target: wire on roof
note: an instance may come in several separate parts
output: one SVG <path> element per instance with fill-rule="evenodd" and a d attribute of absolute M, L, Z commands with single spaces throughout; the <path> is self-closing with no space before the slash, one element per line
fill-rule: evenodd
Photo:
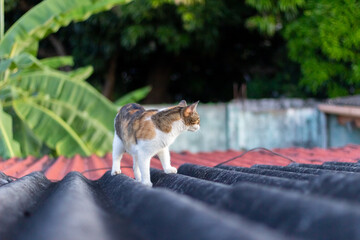
<path fill-rule="evenodd" d="M 283 158 L 288 160 L 292 163 L 296 163 L 297 162 L 288 157 L 281 154 L 275 152 L 266 148 L 261 147 L 257 147 L 246 151 L 239 155 L 227 160 L 216 165 L 213 167 L 217 167 L 232 161 L 238 158 L 240 158 L 244 156 L 246 154 L 250 152 L 258 150 L 263 150 L 272 153 L 272 154 Z"/>

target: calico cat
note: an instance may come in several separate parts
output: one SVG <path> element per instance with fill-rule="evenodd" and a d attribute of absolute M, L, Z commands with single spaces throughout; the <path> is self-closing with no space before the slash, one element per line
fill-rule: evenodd
<path fill-rule="evenodd" d="M 158 110 L 145 110 L 141 105 L 133 103 L 123 106 L 116 116 L 114 121 L 115 129 L 113 144 L 113 162 L 111 175 L 116 175 L 121 173 L 120 166 L 121 159 L 124 152 L 129 153 L 133 159 L 133 168 L 135 179 L 148 186 L 152 186 L 150 179 L 150 160 L 154 155 L 158 155 L 165 173 L 177 173 L 177 169 L 171 166 L 169 147 L 180 134 L 185 131 L 196 131 L 200 129 L 200 118 L 196 110 L 196 108 L 199 102 L 187 106 L 186 101 L 182 100 L 178 105 Z"/>

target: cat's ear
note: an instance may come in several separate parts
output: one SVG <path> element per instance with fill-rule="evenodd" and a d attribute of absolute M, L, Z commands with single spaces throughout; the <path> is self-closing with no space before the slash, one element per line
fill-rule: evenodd
<path fill-rule="evenodd" d="M 187 116 L 188 116 L 192 113 L 196 111 L 197 106 L 199 102 L 199 101 L 196 102 L 186 107 L 185 112 L 184 110 L 184 115 Z"/>
<path fill-rule="evenodd" d="M 177 105 L 181 107 L 186 107 L 187 105 L 186 101 L 185 100 L 181 100 L 179 104 Z"/>

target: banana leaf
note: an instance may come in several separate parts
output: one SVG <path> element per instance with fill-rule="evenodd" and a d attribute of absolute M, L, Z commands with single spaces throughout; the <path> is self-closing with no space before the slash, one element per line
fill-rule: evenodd
<path fill-rule="evenodd" d="M 12 58 L 5 59 L 1 61 L 0 62 L 0 73 L 4 72 L 7 70 L 14 70 L 14 72 L 17 72 L 21 70 L 25 69 L 28 71 L 36 69 L 45 69 L 48 67 L 44 65 L 39 60 L 30 54 L 28 53 L 24 52 Z"/>
<path fill-rule="evenodd" d="M 41 59 L 40 62 L 44 65 L 49 67 L 55 69 L 66 66 L 74 66 L 74 61 L 72 56 L 55 56 L 57 57 L 52 57 Z"/>
<path fill-rule="evenodd" d="M 23 157 L 30 156 L 39 156 L 43 145 L 41 141 L 36 137 L 32 131 L 27 125 L 27 124 L 20 119 L 16 114 L 12 114 L 13 120 L 13 130 L 14 138 L 18 143 L 19 141 L 21 152 Z"/>
<path fill-rule="evenodd" d="M 53 112 L 39 105 L 30 99 L 23 99 L 14 101 L 13 106 L 18 116 L 29 126 L 39 139 L 46 143 L 50 148 L 55 148 L 58 154 L 70 157 L 77 153 L 84 156 L 87 156 L 91 154 L 91 151 L 85 143 L 75 131 L 63 120 Z"/>
<path fill-rule="evenodd" d="M 38 49 L 38 42 L 50 34 L 57 31 L 60 27 L 67 26 L 72 21 L 81 21 L 85 20 L 93 14 L 96 13 L 107 10 L 116 5 L 128 2 L 128 0 L 83 0 L 79 1 L 69 0 L 45 0 L 34 7 L 25 14 L 5 33 L 4 37 L 0 43 L 0 56 L 10 58 L 17 55 L 22 52 L 27 52 L 35 56 Z"/>
<path fill-rule="evenodd" d="M 60 101 L 53 99 L 48 99 L 45 97 L 36 97 L 36 102 L 40 105 L 50 110 L 66 122 L 82 140 L 88 147 L 92 153 L 96 153 L 98 155 L 103 155 L 111 151 L 112 148 L 113 132 L 109 130 L 101 123 L 97 120 L 91 117 L 85 112 L 80 111 L 74 107 L 71 103 Z"/>
<path fill-rule="evenodd" d="M 4 72 L 11 66 L 12 60 L 10 59 L 0 59 L 0 75 L 3 71 Z M 1 78 L 0 81 L 2 80 Z"/>
<path fill-rule="evenodd" d="M 12 117 L 4 111 L 3 110 L 2 106 L 0 104 L 0 157 L 4 158 L 8 158 L 17 156 L 21 156 L 20 147 L 18 142 L 14 140 L 13 136 Z"/>
<path fill-rule="evenodd" d="M 113 130 L 113 121 L 117 111 L 116 107 L 108 100 L 98 92 L 89 84 L 83 81 L 75 81 L 63 74 L 56 72 L 38 71 L 40 72 L 34 72 L 22 74 L 13 79 L 10 79 L 9 84 L 28 92 L 29 96 L 37 96 L 41 95 L 48 96 L 49 99 L 53 99 L 70 104 L 79 111 L 87 113 L 90 118 L 94 118 L 107 129 L 112 132 Z"/>
<path fill-rule="evenodd" d="M 66 66 L 74 66 L 74 61 L 72 57 L 73 56 L 59 56 L 55 57 L 52 57 L 39 60 L 41 64 L 50 68 L 55 69 Z M 67 72 L 62 72 L 71 78 L 75 80 L 77 80 L 82 81 L 87 79 L 92 74 L 94 70 L 92 66 L 86 66 L 84 67 L 78 68 L 75 70 Z"/>
<path fill-rule="evenodd" d="M 68 72 L 66 72 L 66 76 L 67 75 L 74 80 L 82 81 L 88 79 L 86 78 L 90 77 L 94 70 L 92 66 L 87 66 L 85 67 L 79 68 L 75 70 Z"/>

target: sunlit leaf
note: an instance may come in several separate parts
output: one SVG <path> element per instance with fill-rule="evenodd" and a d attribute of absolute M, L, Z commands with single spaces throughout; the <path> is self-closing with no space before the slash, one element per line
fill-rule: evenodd
<path fill-rule="evenodd" d="M 92 66 L 88 66 L 80 68 L 79 68 L 73 71 L 67 72 L 66 74 L 73 79 L 81 81 L 85 80 L 89 77 L 90 77 L 94 70 Z"/>
<path fill-rule="evenodd" d="M 17 21 L 6 33 L 0 44 L 0 56 L 12 58 L 22 52 L 25 51 L 33 55 L 35 55 L 37 51 L 38 42 L 50 34 L 57 31 L 61 27 L 66 26 L 73 21 L 81 21 L 85 20 L 93 14 L 109 9 L 115 5 L 128 2 L 128 0 L 80 0 L 82 1 L 66 0 L 59 1 L 57 0 L 45 0 L 32 8 Z"/>
<path fill-rule="evenodd" d="M 81 111 L 87 112 L 89 118 L 94 118 L 101 124 L 105 126 L 108 130 L 113 131 L 113 120 L 117 111 L 115 106 L 88 83 L 83 81 L 74 81 L 66 75 L 55 72 L 45 72 L 40 71 L 36 72 L 33 72 L 20 75 L 8 82 L 12 85 L 27 91 L 33 96 L 43 95 L 53 99 L 69 103 L 75 108 Z"/>
<path fill-rule="evenodd" d="M 23 156 L 39 156 L 42 145 L 42 141 L 38 139 L 27 125 L 16 115 L 15 114 L 13 118 L 14 122 L 14 128 L 13 126 L 14 132 L 14 139 L 19 142 L 22 155 Z"/>
<path fill-rule="evenodd" d="M 88 113 L 84 111 L 80 111 L 70 103 L 68 102 L 59 101 L 54 99 L 47 99 L 43 97 L 37 97 L 35 101 L 38 104 L 50 110 L 59 117 L 66 122 L 81 139 L 86 145 L 92 153 L 96 153 L 98 155 L 103 155 L 111 151 L 112 148 L 113 132 L 109 130 L 100 122 L 94 118 L 89 117 Z"/>
<path fill-rule="evenodd" d="M 24 100 L 19 100 L 15 101 L 13 105 L 16 112 L 19 117 L 29 126 L 39 139 L 43 141 L 50 147 L 56 149 L 57 153 L 67 156 L 71 156 L 77 153 L 86 156 L 91 154 L 90 150 L 75 131 L 63 120 L 52 111 L 41 106 L 37 104 L 29 99 Z"/>
<path fill-rule="evenodd" d="M 19 143 L 18 142 L 14 140 L 13 135 L 12 118 L 8 113 L 4 112 L 2 107 L 0 104 L 0 157 L 4 158 L 8 158 L 17 156 L 21 156 Z"/>
<path fill-rule="evenodd" d="M 74 64 L 73 57 L 71 56 L 56 56 L 58 57 L 53 57 L 42 59 L 40 61 L 43 65 L 56 69 L 60 67 L 69 66 L 73 66 Z"/>

